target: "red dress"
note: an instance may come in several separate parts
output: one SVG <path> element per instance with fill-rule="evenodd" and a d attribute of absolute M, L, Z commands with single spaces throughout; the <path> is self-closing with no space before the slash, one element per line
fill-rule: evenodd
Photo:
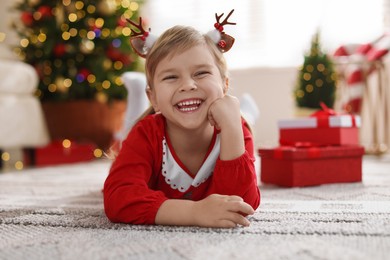
<path fill-rule="evenodd" d="M 192 176 L 176 155 L 165 133 L 165 119 L 160 113 L 146 117 L 134 126 L 122 145 L 122 149 L 113 163 L 104 185 L 104 206 L 107 217 L 113 222 L 117 222 L 137 224 L 154 224 L 157 212 L 162 203 L 168 199 L 190 199 L 196 201 L 204 198 L 211 194 L 236 195 L 241 197 L 255 209 L 260 205 L 260 194 L 257 184 L 254 163 L 254 149 L 252 135 L 243 120 L 243 128 L 246 152 L 241 156 L 233 160 L 223 161 L 219 159 L 220 144 L 219 146 L 219 134 L 215 132 L 207 155 L 202 166 L 196 175 Z"/>

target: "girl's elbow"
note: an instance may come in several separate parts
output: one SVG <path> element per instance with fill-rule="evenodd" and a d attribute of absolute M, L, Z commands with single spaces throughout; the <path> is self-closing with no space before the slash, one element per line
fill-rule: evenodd
<path fill-rule="evenodd" d="M 106 217 L 112 222 L 114 223 L 118 223 L 122 222 L 120 216 L 120 212 L 119 208 L 116 207 L 110 203 L 105 201 L 104 205 L 104 209 Z"/>
<path fill-rule="evenodd" d="M 256 200 L 254 200 L 252 205 L 251 205 L 255 211 L 260 205 L 261 198 L 259 193 L 258 197 L 257 195 L 255 199 Z"/>
<path fill-rule="evenodd" d="M 122 223 L 124 222 L 123 215 L 123 205 L 120 204 L 118 200 L 114 194 L 108 192 L 108 189 L 104 189 L 104 209 L 106 217 L 112 222 L 115 223 Z"/>
<path fill-rule="evenodd" d="M 244 199 L 245 202 L 252 206 L 253 209 L 255 210 L 259 207 L 261 199 L 260 191 L 256 186 L 256 190 L 249 191 L 245 194 L 243 199 Z"/>

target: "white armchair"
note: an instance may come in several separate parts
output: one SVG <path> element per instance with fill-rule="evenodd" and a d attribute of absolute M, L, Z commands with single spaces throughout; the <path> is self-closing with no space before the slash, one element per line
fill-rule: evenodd
<path fill-rule="evenodd" d="M 33 94 L 37 87 L 38 83 L 38 77 L 33 67 L 27 64 L 18 61 L 4 60 L 0 60 L 0 146 L 0 150 L 31 147 L 37 147 L 45 145 L 49 142 L 49 137 L 40 102 Z"/>

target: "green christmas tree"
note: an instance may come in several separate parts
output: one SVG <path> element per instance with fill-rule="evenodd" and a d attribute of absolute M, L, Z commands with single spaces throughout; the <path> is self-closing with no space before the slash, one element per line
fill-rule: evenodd
<path fill-rule="evenodd" d="M 333 68 L 333 63 L 326 54 L 322 52 L 320 44 L 320 39 L 318 31 L 312 38 L 310 52 L 305 55 L 303 65 L 300 69 L 298 75 L 297 84 L 295 90 L 296 103 L 298 107 L 312 108 L 316 109 L 321 108 L 320 103 L 322 102 L 326 104 L 329 108 L 333 107 L 335 99 L 336 84 L 337 76 Z"/>
<path fill-rule="evenodd" d="M 130 31 L 126 19 L 138 20 L 140 6 L 143 1 L 125 0 L 22 0 L 14 8 L 20 12 L 20 18 L 13 23 L 14 28 L 20 36 L 20 45 L 14 49 L 22 60 L 35 67 L 40 79 L 37 95 L 43 101 L 62 101 L 82 99 L 96 99 L 103 102 L 107 102 L 117 99 L 126 99 L 127 92 L 120 78 L 121 74 L 126 71 L 136 70 L 138 66 L 138 59 L 132 50 L 129 41 Z"/>

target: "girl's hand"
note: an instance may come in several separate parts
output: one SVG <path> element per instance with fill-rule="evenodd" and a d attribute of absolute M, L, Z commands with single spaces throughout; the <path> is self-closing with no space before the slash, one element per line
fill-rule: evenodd
<path fill-rule="evenodd" d="M 216 127 L 218 130 L 227 129 L 230 127 L 235 126 L 241 127 L 241 118 L 240 105 L 239 101 L 236 97 L 229 95 L 225 95 L 224 97 L 216 99 L 210 106 L 208 112 L 208 118 L 211 125 Z"/>
<path fill-rule="evenodd" d="M 220 160 L 232 160 L 241 156 L 245 151 L 245 146 L 243 133 L 241 120 L 241 116 L 240 105 L 239 100 L 235 97 L 230 95 L 226 95 L 221 98 L 215 100 L 210 106 L 208 112 L 208 119 L 211 125 L 216 127 L 219 130 L 221 130 L 221 143 Z"/>
<path fill-rule="evenodd" d="M 195 202 L 193 208 L 193 213 L 194 221 L 197 226 L 208 227 L 214 227 L 227 228 L 236 227 L 237 225 L 248 226 L 251 224 L 245 217 L 246 215 L 250 215 L 254 214 L 254 210 L 249 204 L 245 203 L 241 197 L 237 196 L 231 196 L 225 195 L 213 194 L 202 200 Z"/>

